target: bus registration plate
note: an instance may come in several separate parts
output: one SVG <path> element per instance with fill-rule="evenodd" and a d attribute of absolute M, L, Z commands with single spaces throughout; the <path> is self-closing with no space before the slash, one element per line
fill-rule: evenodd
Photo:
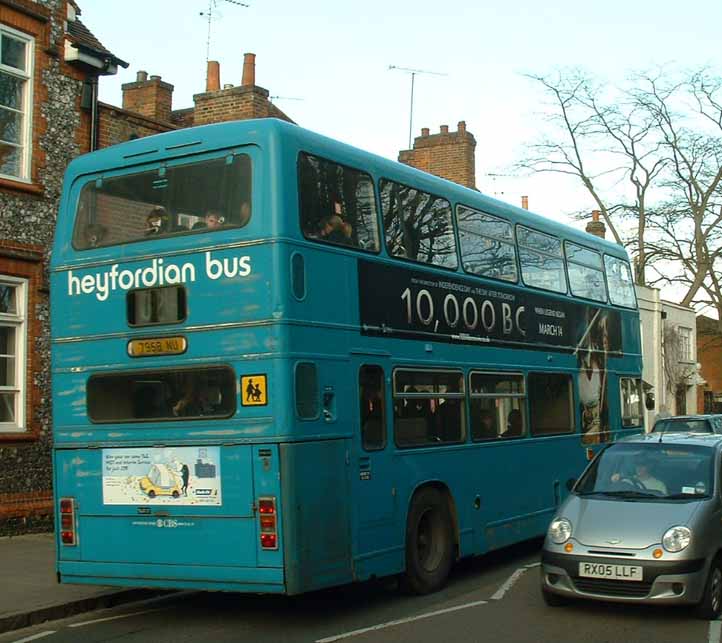
<path fill-rule="evenodd" d="M 643 570 L 641 566 L 620 565 L 600 563 L 579 562 L 579 577 L 600 578 L 631 581 L 643 581 Z"/>
<path fill-rule="evenodd" d="M 128 345 L 128 354 L 132 357 L 139 357 L 182 354 L 187 350 L 187 341 L 185 337 L 177 336 L 179 337 L 171 337 L 148 339 L 143 339 L 131 340 Z"/>

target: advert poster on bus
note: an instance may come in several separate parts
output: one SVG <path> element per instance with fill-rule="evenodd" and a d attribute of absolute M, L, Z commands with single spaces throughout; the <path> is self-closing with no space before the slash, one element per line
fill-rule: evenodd
<path fill-rule="evenodd" d="M 103 468 L 103 504 L 108 505 L 168 505 L 191 506 L 221 506 L 220 447 L 116 448 L 102 450 Z"/>
<path fill-rule="evenodd" d="M 497 284 L 490 286 L 452 275 L 445 276 L 381 263 L 359 260 L 358 271 L 362 333 L 412 339 L 547 348 L 576 352 L 598 339 L 596 350 L 618 354 L 622 347 L 621 317 L 617 311 L 567 300 L 560 297 Z"/>

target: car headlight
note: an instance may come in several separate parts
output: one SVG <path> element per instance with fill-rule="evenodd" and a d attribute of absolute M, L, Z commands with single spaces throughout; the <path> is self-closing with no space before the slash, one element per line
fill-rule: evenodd
<path fill-rule="evenodd" d="M 684 526 L 676 526 L 667 530 L 663 537 L 662 542 L 664 549 L 672 553 L 680 552 L 686 548 L 691 541 L 692 533 L 690 529 Z"/>
<path fill-rule="evenodd" d="M 548 534 L 551 540 L 556 544 L 563 544 L 572 536 L 572 524 L 567 518 L 557 518 L 552 521 L 548 530 Z"/>

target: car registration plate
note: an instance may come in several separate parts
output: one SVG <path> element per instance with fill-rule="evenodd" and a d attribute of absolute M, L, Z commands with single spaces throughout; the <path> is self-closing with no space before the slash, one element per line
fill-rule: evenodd
<path fill-rule="evenodd" d="M 187 343 L 185 337 L 165 337 L 165 338 L 133 340 L 128 343 L 128 354 L 132 357 L 140 357 L 162 355 L 171 355 L 184 353 L 187 347 Z"/>
<path fill-rule="evenodd" d="M 643 581 L 643 568 L 639 566 L 624 565 L 601 563 L 579 562 L 579 577 L 611 579 L 629 581 Z"/>

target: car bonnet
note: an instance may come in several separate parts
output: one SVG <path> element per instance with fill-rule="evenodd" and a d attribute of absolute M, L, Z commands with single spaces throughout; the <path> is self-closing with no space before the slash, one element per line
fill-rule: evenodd
<path fill-rule="evenodd" d="M 567 518 L 572 524 L 572 538 L 581 544 L 589 547 L 635 549 L 642 549 L 660 543 L 665 532 L 671 527 L 678 525 L 689 525 L 694 514 L 703 501 L 676 502 L 631 500 L 623 500 L 616 498 L 582 497 L 574 495 L 568 498 L 558 515 Z"/>

